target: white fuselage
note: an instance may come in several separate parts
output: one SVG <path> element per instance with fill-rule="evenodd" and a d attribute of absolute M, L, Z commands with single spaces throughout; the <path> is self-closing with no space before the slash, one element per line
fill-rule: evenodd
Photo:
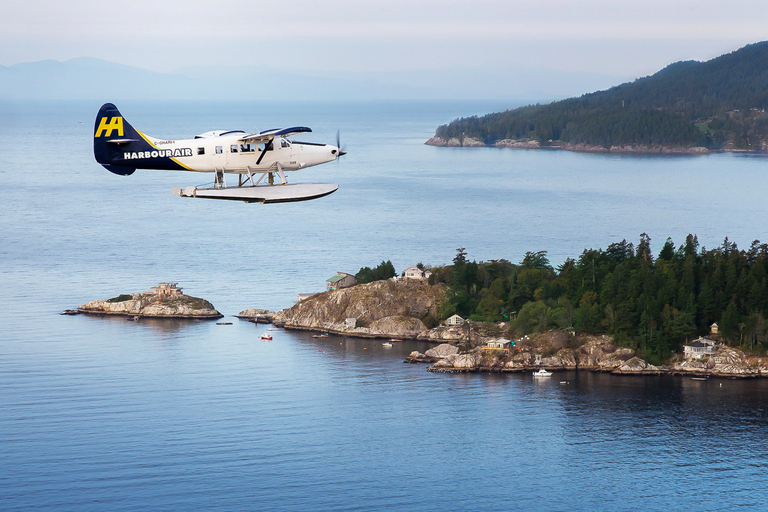
<path fill-rule="evenodd" d="M 335 160 L 339 155 L 339 148 L 333 145 L 298 142 L 293 142 L 286 138 L 278 136 L 273 139 L 272 143 L 245 143 L 241 141 L 245 133 L 240 131 L 213 131 L 200 135 L 193 139 L 181 140 L 169 140 L 153 138 L 142 133 L 141 135 L 154 149 L 148 152 L 123 152 L 123 158 L 127 164 L 135 164 L 136 168 L 152 168 L 152 165 L 142 165 L 142 160 L 160 156 L 167 156 L 188 170 L 202 172 L 218 172 L 242 174 L 281 171 L 293 171 Z M 268 148 L 263 156 L 264 148 Z"/>

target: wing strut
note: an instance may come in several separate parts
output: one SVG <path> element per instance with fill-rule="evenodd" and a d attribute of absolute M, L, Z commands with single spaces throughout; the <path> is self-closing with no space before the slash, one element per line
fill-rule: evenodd
<path fill-rule="evenodd" d="M 265 155 L 267 151 L 272 149 L 274 139 L 272 139 L 267 143 L 266 143 L 264 148 L 261 154 L 257 160 L 256 165 L 258 166 L 261 162 Z"/>

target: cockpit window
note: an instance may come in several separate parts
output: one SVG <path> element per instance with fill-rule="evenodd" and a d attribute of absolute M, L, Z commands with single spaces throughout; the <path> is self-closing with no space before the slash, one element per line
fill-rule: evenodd
<path fill-rule="evenodd" d="M 281 139 L 281 147 L 283 148 L 290 147 L 290 144 L 288 140 L 286 139 Z"/>

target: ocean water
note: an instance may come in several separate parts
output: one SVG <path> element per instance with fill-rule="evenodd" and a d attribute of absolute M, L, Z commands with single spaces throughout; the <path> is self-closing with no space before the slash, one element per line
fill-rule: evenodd
<path fill-rule="evenodd" d="M 189 173 L 139 171 L 131 177 L 113 176 L 92 160 L 93 118 L 101 103 L 0 103 L 0 176 L 6 188 L 0 210 L 0 510 L 691 510 L 764 510 L 768 504 L 764 484 L 768 402 L 765 381 L 699 381 L 669 377 L 619 377 L 569 372 L 538 383 L 528 375 L 436 375 L 401 360 L 426 346 L 412 341 L 384 349 L 380 342 L 333 337 L 317 340 L 307 333 L 276 331 L 270 344 L 257 338 L 265 328 L 230 318 L 233 324 L 60 316 L 58 312 L 94 299 L 147 289 L 160 281 L 178 281 L 187 293 L 209 299 L 227 317 L 249 307 L 280 309 L 292 305 L 296 293 L 320 291 L 329 276 L 391 259 L 398 271 L 414 263 L 445 264 L 464 246 L 470 259 L 521 259 L 526 251 L 546 250 L 553 263 L 647 232 L 657 251 L 669 235 L 679 245 L 690 232 L 709 248 L 727 237 L 742 247 L 766 236 L 768 159 L 750 155 L 651 157 L 576 154 L 564 152 L 434 148 L 423 145 L 439 123 L 508 107 L 491 102 L 297 103 L 285 100 L 259 103 L 118 103 L 131 124 L 152 136 L 182 138 L 213 129 L 261 129 L 304 124 L 315 130 L 301 139 L 332 143 L 338 130 L 349 154 L 339 161 L 288 175 L 290 181 L 338 182 L 336 194 L 311 202 L 265 206 L 172 197 L 171 187 L 203 184 L 210 177 Z"/>

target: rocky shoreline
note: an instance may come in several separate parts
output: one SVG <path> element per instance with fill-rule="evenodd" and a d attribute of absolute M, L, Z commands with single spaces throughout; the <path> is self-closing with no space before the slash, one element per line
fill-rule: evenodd
<path fill-rule="evenodd" d="M 271 323 L 284 329 L 323 332 L 331 334 L 363 338 L 416 340 L 436 343 L 461 341 L 464 335 L 460 330 L 443 327 L 430 329 L 422 322 L 430 315 L 434 316 L 444 293 L 443 285 L 429 285 L 425 280 L 395 279 L 357 285 L 353 287 L 320 293 L 303 300 L 284 310 L 275 312 L 259 309 L 250 309 L 239 312 L 236 317 L 260 323 Z"/>
<path fill-rule="evenodd" d="M 492 351 L 479 347 L 461 351 L 457 346 L 446 344 L 430 349 L 423 353 L 415 351 L 406 358 L 405 363 L 428 363 L 428 371 L 442 373 L 517 373 L 532 372 L 543 369 L 553 372 L 566 371 L 585 371 L 609 373 L 613 375 L 674 375 L 704 378 L 749 378 L 768 377 L 768 358 L 750 356 L 737 349 L 719 345 L 715 354 L 703 360 L 673 360 L 667 365 L 655 366 L 638 357 L 632 348 L 614 346 L 609 336 L 586 336 L 579 340 L 579 347 L 562 348 L 552 355 L 542 357 L 542 352 L 551 351 L 552 347 L 547 346 L 553 336 L 563 338 L 564 334 L 552 331 L 541 335 L 549 340 L 533 339 L 531 343 L 509 351 Z"/>
<path fill-rule="evenodd" d="M 91 301 L 77 307 L 76 312 L 95 315 L 115 315 L 133 317 L 137 319 L 143 317 L 185 319 L 216 319 L 224 317 L 211 303 L 203 299 L 182 294 L 162 297 L 152 294 L 133 293 L 121 295 L 111 299 Z M 68 309 L 64 314 L 71 314 Z"/>
<path fill-rule="evenodd" d="M 560 150 L 575 152 L 600 153 L 637 154 L 697 155 L 724 152 L 751 152 L 746 150 L 731 150 L 727 149 L 714 151 L 704 147 L 664 146 L 660 145 L 631 145 L 613 146 L 609 148 L 597 145 L 562 143 L 554 141 L 550 144 L 542 145 L 538 140 L 516 139 L 506 139 L 500 140 L 490 145 L 477 138 L 469 137 L 445 139 L 434 135 L 424 143 L 427 145 L 441 147 L 463 147 L 468 148 L 489 147 L 519 149 L 537 149 Z M 759 150 L 751 151 L 757 153 L 768 150 L 762 146 Z"/>

